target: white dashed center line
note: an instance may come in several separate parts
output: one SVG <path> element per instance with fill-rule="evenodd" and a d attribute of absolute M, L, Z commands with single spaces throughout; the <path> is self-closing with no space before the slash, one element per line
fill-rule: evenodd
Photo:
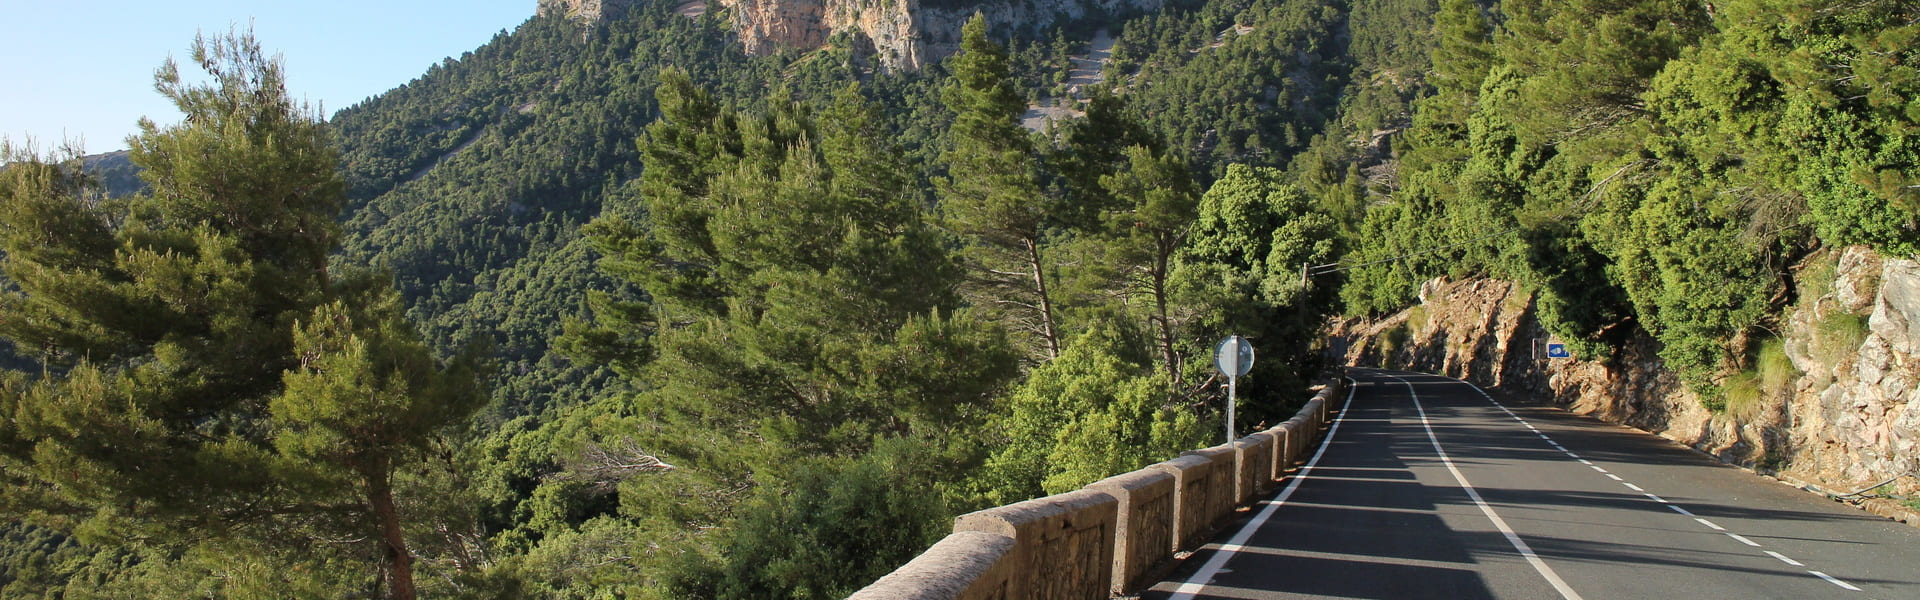
<path fill-rule="evenodd" d="M 1558 591 L 1565 600 L 1585 600 L 1574 590 L 1549 566 L 1533 550 L 1479 494 L 1448 456 L 1437 437 L 1419 399 L 1419 395 L 1411 383 L 1396 377 L 1394 378 L 1406 386 L 1415 408 L 1419 413 L 1419 419 L 1439 459 L 1452 475 L 1461 488 L 1522 556 Z"/>
<path fill-rule="evenodd" d="M 1850 584 L 1819 571 L 1807 571 L 1811 574 L 1845 589 L 1852 591 L 1862 591 L 1861 589 Z"/>

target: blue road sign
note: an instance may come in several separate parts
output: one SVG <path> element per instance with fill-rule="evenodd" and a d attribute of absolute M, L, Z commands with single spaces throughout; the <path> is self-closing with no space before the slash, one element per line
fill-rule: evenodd
<path fill-rule="evenodd" d="M 1572 355 L 1566 345 L 1561 343 L 1551 343 L 1547 345 L 1547 358 L 1571 358 Z"/>

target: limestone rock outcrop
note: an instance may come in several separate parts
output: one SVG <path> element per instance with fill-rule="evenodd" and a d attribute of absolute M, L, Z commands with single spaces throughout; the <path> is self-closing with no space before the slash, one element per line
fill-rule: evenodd
<path fill-rule="evenodd" d="M 637 0 L 537 0 L 537 14 L 542 16 L 557 15 L 585 22 L 596 22 L 617 16 L 625 10 L 635 4 Z"/>
<path fill-rule="evenodd" d="M 786 48 L 809 49 L 822 47 L 835 32 L 854 32 L 865 38 L 887 69 L 915 70 L 954 53 L 958 48 L 959 29 L 976 12 L 983 14 L 994 29 L 1001 31 L 1011 28 L 1036 31 L 1058 22 L 1082 19 L 1094 14 L 1123 14 L 1159 10 L 1163 0 L 990 0 L 983 2 L 928 0 L 715 0 L 733 13 L 736 30 L 749 53 L 767 53 Z"/>
<path fill-rule="evenodd" d="M 725 10 L 743 46 L 750 54 L 766 54 L 785 49 L 809 50 L 824 47 L 837 32 L 856 33 L 856 45 L 875 54 L 881 67 L 891 70 L 916 70 L 954 53 L 958 48 L 960 27 L 976 12 L 983 14 L 997 33 L 1013 29 L 1037 32 L 1053 24 L 1077 20 L 1096 15 L 1121 15 L 1160 10 L 1164 0 L 708 0 L 712 8 Z M 562 15 L 582 21 L 596 21 L 614 16 L 638 0 L 537 0 L 540 15 Z"/>

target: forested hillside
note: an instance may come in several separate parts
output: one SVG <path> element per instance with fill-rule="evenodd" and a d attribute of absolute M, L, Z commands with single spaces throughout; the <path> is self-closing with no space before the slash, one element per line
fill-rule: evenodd
<path fill-rule="evenodd" d="M 205 213 L 168 207 L 184 196 L 235 208 L 263 198 L 181 182 L 163 152 L 90 167 L 10 151 L 0 192 L 8 217 L 4 336 L 24 350 L 0 389 L 0 463 L 10 524 L 0 548 L 0 597 L 404 597 L 398 572 L 431 598 L 810 598 L 843 596 L 921 551 L 961 512 L 1076 487 L 1219 437 L 1223 391 L 1208 361 L 1212 341 L 1233 332 L 1253 338 L 1262 358 L 1241 388 L 1243 425 L 1280 419 L 1319 365 L 1314 346 L 1325 315 L 1396 311 L 1433 275 L 1500 275 L 1537 290 L 1543 319 L 1585 356 L 1603 356 L 1637 327 L 1661 340 L 1667 361 L 1709 393 L 1750 374 L 1773 320 L 1798 291 L 1790 267 L 1825 248 L 1854 243 L 1909 257 L 1918 247 L 1920 12 L 1899 3 L 1608 4 L 1569 0 L 1194 0 L 1126 21 L 1070 23 L 1030 39 L 968 25 L 961 54 L 918 73 L 883 72 L 845 36 L 816 51 L 744 55 L 719 10 L 691 19 L 655 3 L 594 24 L 541 16 L 319 125 L 337 173 L 338 236 L 301 241 L 327 258 L 301 272 L 359 275 L 302 287 L 258 310 L 195 308 L 151 327 L 103 317 L 104 306 L 143 316 L 193 294 L 126 282 L 138 257 L 190 281 L 247 289 L 232 234 Z M 307 503 L 275 506 L 223 476 L 180 485 L 108 485 L 130 469 L 113 434 L 42 415 L 46 397 L 106 402 L 97 389 L 115 380 L 174 422 L 103 421 L 153 435 L 153 443 Z M 415 373 L 398 396 L 432 399 L 412 414 L 407 437 L 376 444 L 389 471 L 357 470 L 351 415 L 298 410 L 356 389 L 338 372 Z M 1064 95 L 1069 59 L 1103 28 L 1117 41 L 1102 84 L 1082 90 L 1084 117 L 1036 134 L 1017 125 L 1030 100 Z M 242 373 L 218 406 L 164 407 L 208 382 L 162 367 L 200 364 L 205 373 Z M 358 334 L 391 361 L 316 363 Z M 245 331 L 280 362 L 247 366 L 222 353 Z M 391 482 L 391 510 L 356 512 L 348 498 Z M 89 222 L 80 237 L 40 238 L 41 224 Z M 188 511 L 252 501 L 262 514 Z M 54 282 L 120 272 L 66 294 Z M 233 159 L 184 171 L 190 176 L 244 168 Z M 57 421 L 60 442 L 45 450 L 32 440 Z M 65 464 L 87 465 L 81 484 L 59 478 Z"/>

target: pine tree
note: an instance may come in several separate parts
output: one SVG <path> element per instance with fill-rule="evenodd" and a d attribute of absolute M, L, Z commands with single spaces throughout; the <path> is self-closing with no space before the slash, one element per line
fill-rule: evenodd
<path fill-rule="evenodd" d="M 776 95 L 770 112 L 755 115 L 720 106 L 681 73 L 668 72 L 658 93 L 664 114 L 640 143 L 648 166 L 642 181 L 651 218 L 643 228 L 612 216 L 596 221 L 589 229 L 610 273 L 640 284 L 657 303 L 652 320 L 680 324 L 662 331 L 624 311 L 602 315 L 582 344 L 639 336 L 655 349 L 646 376 L 668 405 L 702 423 L 779 424 L 783 442 L 805 451 L 863 447 L 877 431 L 910 432 L 914 423 L 943 425 L 952 405 L 979 401 L 979 388 L 954 382 L 954 392 L 928 387 L 922 377 L 958 377 L 968 366 L 943 374 L 892 365 L 908 343 L 924 343 L 922 336 L 953 335 L 937 343 L 996 343 L 969 330 L 979 324 L 956 316 L 959 269 L 925 221 L 900 153 L 885 140 L 880 112 L 853 87 L 842 90 L 818 120 L 806 106 Z M 999 374 L 999 350 L 983 347 L 990 387 Z M 669 400 L 673 396 L 700 397 L 697 403 Z"/>
<path fill-rule="evenodd" d="M 1171 304 L 1170 279 L 1175 255 L 1184 247 L 1187 235 L 1196 216 L 1199 197 L 1184 161 L 1176 156 L 1158 154 L 1142 146 L 1131 146 L 1124 151 L 1128 166 L 1101 179 L 1102 186 L 1115 197 L 1130 203 L 1125 209 L 1110 214 L 1111 230 L 1118 239 L 1117 249 L 1121 263 L 1130 265 L 1127 275 L 1129 287 L 1145 291 L 1153 304 L 1149 324 L 1156 335 L 1162 362 L 1171 386 L 1177 388 L 1181 385 L 1182 364 L 1176 348 L 1177 334 Z"/>
<path fill-rule="evenodd" d="M 950 62 L 954 80 L 943 92 L 943 102 L 957 114 L 950 133 L 952 145 L 944 157 L 950 177 L 939 181 L 945 226 L 975 242 L 970 260 L 978 278 L 993 290 L 1018 290 L 992 299 L 997 304 L 1021 306 L 1031 311 L 1030 328 L 1041 336 L 1047 359 L 1057 357 L 1061 344 L 1043 256 L 1043 230 L 1047 217 L 1033 164 L 1034 150 L 1030 136 L 1016 121 L 1027 108 L 1011 84 L 1007 53 L 988 38 L 984 16 L 976 14 L 963 28 L 961 50 Z"/>
<path fill-rule="evenodd" d="M 171 60 L 156 73 L 156 87 L 187 115 L 183 123 L 165 128 L 143 119 L 130 156 L 151 190 L 122 202 L 99 200 L 78 165 L 7 150 L 17 162 L 0 177 L 0 244 L 7 252 L 2 268 L 18 289 L 0 295 L 0 335 L 39 358 L 41 374 L 8 378 L 0 388 L 0 472 L 4 472 L 7 513 L 32 516 L 99 538 L 160 535 L 182 540 L 229 537 L 286 543 L 314 537 L 384 539 L 393 596 L 412 598 L 407 550 L 392 503 L 391 476 L 435 431 L 462 422 L 480 403 L 469 360 L 443 369 L 402 320 L 397 298 L 383 277 L 363 274 L 340 278 L 327 270 L 345 190 L 323 122 L 288 97 L 279 61 L 266 57 L 250 33 L 194 41 L 192 60 L 212 76 L 211 83 L 185 83 Z"/>
<path fill-rule="evenodd" d="M 875 577 L 876 565 L 916 550 L 918 532 L 927 530 L 925 513 L 844 511 L 812 501 L 793 502 L 793 489 L 876 487 L 866 467 L 889 463 L 893 458 L 863 459 L 879 447 L 911 449 L 913 460 L 957 468 L 938 448 L 969 438 L 950 439 L 1013 373 L 1016 359 L 1000 331 L 958 309 L 959 268 L 926 220 L 900 152 L 887 142 L 879 110 L 851 86 L 820 112 L 776 94 L 767 113 L 755 114 L 720 106 L 681 74 L 666 74 L 660 92 L 664 115 L 641 141 L 649 215 L 671 214 L 636 226 L 605 216 L 590 229 L 610 273 L 640 285 L 659 303 L 645 333 L 652 357 L 639 371 L 645 390 L 628 400 L 638 415 L 625 422 L 640 443 L 679 468 L 667 477 L 635 481 L 622 488 L 621 504 L 687 512 L 684 488 L 710 486 L 716 497 L 698 513 L 673 524 L 738 521 L 748 534 L 729 539 L 714 563 L 688 567 L 675 586 L 721 597 L 784 597 L 782 588 L 836 589 Z M 630 314 L 595 322 L 601 340 L 636 333 L 621 330 Z M 810 530 L 841 531 L 843 527 L 878 533 L 818 538 Z M 794 567 L 810 563 L 837 565 L 830 569 Z M 758 487 L 754 502 L 738 492 Z"/>
<path fill-rule="evenodd" d="M 1493 30 L 1478 0 L 1442 0 L 1434 17 L 1438 41 L 1432 52 L 1435 84 L 1452 94 L 1470 96 L 1478 93 L 1481 84 L 1495 60 L 1492 38 Z"/>
<path fill-rule="evenodd" d="M 361 501 L 384 548 L 392 596 L 404 599 L 416 597 L 412 574 L 412 558 L 394 497 L 393 476 L 403 462 L 425 450 L 443 428 L 465 421 L 486 397 L 477 386 L 477 352 L 442 367 L 404 318 L 399 296 L 390 286 L 381 285 L 337 295 L 343 298 L 319 307 L 294 326 L 294 349 L 301 365 L 284 374 L 285 390 L 268 403 L 283 470 L 303 485 L 331 491 L 325 496 L 347 506 Z"/>

